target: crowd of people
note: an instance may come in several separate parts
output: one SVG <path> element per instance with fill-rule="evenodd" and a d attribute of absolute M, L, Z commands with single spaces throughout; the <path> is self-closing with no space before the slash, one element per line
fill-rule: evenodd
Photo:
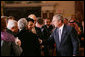
<path fill-rule="evenodd" d="M 48 18 L 44 19 L 40 18 L 38 18 L 33 14 L 31 14 L 29 15 L 25 18 L 26 17 L 22 18 L 21 18 L 17 21 L 16 22 L 16 18 L 12 16 L 6 17 L 8 16 L 1 16 L 1 56 L 54 56 L 54 52 L 56 49 L 56 56 L 77 56 L 79 52 L 79 47 L 83 47 L 84 45 L 84 21 L 81 22 L 83 23 L 78 22 L 74 15 L 72 16 L 70 20 L 66 18 L 63 18 L 63 16 L 59 14 L 55 15 L 54 15 L 52 20 Z"/>

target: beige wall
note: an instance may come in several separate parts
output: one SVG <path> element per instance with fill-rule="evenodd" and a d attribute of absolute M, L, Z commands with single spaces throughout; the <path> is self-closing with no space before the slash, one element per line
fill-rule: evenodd
<path fill-rule="evenodd" d="M 3 15 L 3 11 L 4 1 L 1 1 L 1 17 Z"/>
<path fill-rule="evenodd" d="M 41 11 L 49 10 L 53 10 L 55 15 L 56 14 L 57 14 L 59 9 L 60 10 L 61 10 L 63 15 L 65 16 L 63 17 L 68 17 L 68 18 L 73 14 L 75 14 L 75 1 L 43 1 L 41 2 L 47 4 L 45 3 L 49 4 L 48 3 L 52 6 L 42 6 L 42 10 Z M 55 4 L 55 8 L 54 6 Z M 23 4 L 23 6 L 24 6 L 24 5 Z"/>
<path fill-rule="evenodd" d="M 57 2 L 58 6 L 57 4 L 56 9 L 59 9 L 63 11 L 64 18 L 65 17 L 69 17 L 73 14 L 75 14 L 75 1 L 59 1 Z M 56 10 L 56 12 L 57 12 L 57 11 Z"/>
<path fill-rule="evenodd" d="M 59 9 L 60 11 L 61 9 L 61 13 L 65 16 L 64 17 L 70 18 L 71 15 L 75 14 L 75 1 L 44 1 L 41 3 L 56 3 L 55 9 L 55 13 L 53 14 L 57 14 Z M 48 8 L 50 7 L 43 7 L 44 10 L 52 8 L 53 10 L 53 7 Z"/>

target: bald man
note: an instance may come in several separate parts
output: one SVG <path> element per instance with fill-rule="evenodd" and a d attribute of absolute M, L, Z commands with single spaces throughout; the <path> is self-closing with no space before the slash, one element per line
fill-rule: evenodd
<path fill-rule="evenodd" d="M 28 18 L 32 18 L 34 21 L 34 26 L 36 23 L 37 19 L 36 15 L 32 14 L 31 13 L 28 17 Z"/>

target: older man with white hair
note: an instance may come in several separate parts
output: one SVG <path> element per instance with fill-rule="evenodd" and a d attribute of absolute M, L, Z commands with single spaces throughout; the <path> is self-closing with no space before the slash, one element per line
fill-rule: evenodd
<path fill-rule="evenodd" d="M 22 29 L 26 29 L 27 25 L 27 21 L 26 18 L 22 18 L 18 20 L 18 27 L 19 31 L 24 30 Z"/>
<path fill-rule="evenodd" d="M 20 18 L 18 21 L 18 27 L 19 31 L 17 35 L 17 38 L 18 36 L 20 40 L 23 41 L 21 38 L 24 33 L 26 32 L 27 28 L 27 22 L 26 18 Z"/>
<path fill-rule="evenodd" d="M 9 20 L 7 25 L 7 29 L 11 31 L 10 32 L 14 33 L 13 34 L 14 36 L 16 32 L 17 34 L 18 30 L 18 26 L 17 21 L 13 20 Z"/>
<path fill-rule="evenodd" d="M 49 45 L 49 41 L 50 43 L 52 39 L 52 42 L 55 42 L 56 44 L 56 55 L 59 56 L 77 56 L 79 51 L 79 43 L 78 36 L 76 30 L 72 27 L 65 24 L 64 25 L 63 16 L 59 14 L 58 14 L 54 16 L 53 17 L 52 23 L 54 24 L 56 28 L 52 34 L 51 33 L 50 37 L 47 42 Z M 42 41 L 41 40 L 41 42 L 42 42 Z M 43 41 L 43 43 L 44 43 L 44 42 Z"/>
<path fill-rule="evenodd" d="M 7 30 L 6 31 L 11 34 L 15 36 L 16 38 L 16 42 L 15 40 L 16 44 L 19 44 L 21 47 L 21 42 L 17 37 L 18 30 L 18 26 L 17 21 L 13 20 L 9 20 L 7 26 Z"/>

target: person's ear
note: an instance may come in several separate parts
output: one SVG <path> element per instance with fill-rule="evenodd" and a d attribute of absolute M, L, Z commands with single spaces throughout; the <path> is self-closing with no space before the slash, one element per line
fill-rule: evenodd
<path fill-rule="evenodd" d="M 60 19 L 58 22 L 59 24 L 63 22 L 61 21 Z"/>

